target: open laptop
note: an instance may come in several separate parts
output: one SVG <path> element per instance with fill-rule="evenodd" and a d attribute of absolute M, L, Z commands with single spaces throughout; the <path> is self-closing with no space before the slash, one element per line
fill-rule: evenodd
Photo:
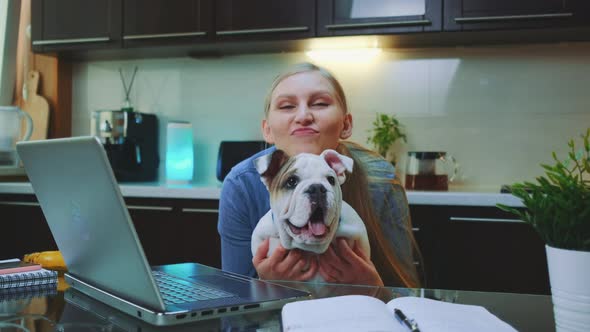
<path fill-rule="evenodd" d="M 280 308 L 287 302 L 309 298 L 309 293 L 194 263 L 179 264 L 150 268 L 103 147 L 97 138 L 91 136 L 17 143 L 17 150 L 52 233 L 68 268 L 66 279 L 70 286 L 100 301 L 154 325 L 170 325 L 240 313 Z"/>

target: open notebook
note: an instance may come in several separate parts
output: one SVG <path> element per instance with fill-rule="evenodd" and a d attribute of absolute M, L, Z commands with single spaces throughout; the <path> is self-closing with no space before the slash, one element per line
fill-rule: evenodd
<path fill-rule="evenodd" d="M 408 327 L 402 324 L 394 315 L 394 308 L 402 310 L 405 315 L 416 322 L 421 332 L 435 331 L 440 332 L 451 331 L 456 332 L 467 331 L 490 332 L 517 331 L 481 306 L 456 304 L 416 297 L 400 297 L 392 300 L 385 304 L 380 300 L 372 297 L 361 295 L 348 295 L 329 298 L 309 300 L 286 304 L 282 311 L 282 319 L 283 331 L 311 332 L 320 331 L 392 331 L 409 332 Z"/>

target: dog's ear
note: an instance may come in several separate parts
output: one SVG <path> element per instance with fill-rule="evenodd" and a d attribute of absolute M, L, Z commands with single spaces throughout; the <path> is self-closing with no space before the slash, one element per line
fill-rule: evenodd
<path fill-rule="evenodd" d="M 261 179 L 267 188 L 268 189 L 272 180 L 276 175 L 279 171 L 284 163 L 288 158 L 284 151 L 280 150 L 275 150 L 272 154 L 268 154 L 260 157 L 254 160 L 255 167 L 260 175 L 261 175 Z"/>
<path fill-rule="evenodd" d="M 329 149 L 322 152 L 320 156 L 323 157 L 326 162 L 336 173 L 340 184 L 344 183 L 346 178 L 345 171 L 352 172 L 353 166 L 353 159 L 349 157 L 340 154 L 334 150 Z"/>

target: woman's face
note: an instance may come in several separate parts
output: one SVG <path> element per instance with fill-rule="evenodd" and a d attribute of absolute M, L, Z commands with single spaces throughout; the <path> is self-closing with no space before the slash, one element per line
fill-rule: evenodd
<path fill-rule="evenodd" d="M 264 137 L 267 142 L 286 152 L 290 157 L 302 152 L 319 154 L 326 149 L 334 149 L 338 146 L 339 140 L 349 138 L 352 133 L 352 118 L 350 114 L 345 114 L 341 107 L 337 102 L 335 91 L 328 80 L 316 71 L 295 74 L 288 77 L 278 84 L 271 95 L 270 107 L 267 117 L 262 124 Z"/>

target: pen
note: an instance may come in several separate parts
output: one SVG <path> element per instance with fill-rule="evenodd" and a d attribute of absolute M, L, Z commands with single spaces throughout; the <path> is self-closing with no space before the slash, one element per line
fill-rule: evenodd
<path fill-rule="evenodd" d="M 404 324 L 413 332 L 420 332 L 418 325 L 413 319 L 409 319 L 400 309 L 394 308 L 394 313 L 396 317 L 400 322 Z"/>

